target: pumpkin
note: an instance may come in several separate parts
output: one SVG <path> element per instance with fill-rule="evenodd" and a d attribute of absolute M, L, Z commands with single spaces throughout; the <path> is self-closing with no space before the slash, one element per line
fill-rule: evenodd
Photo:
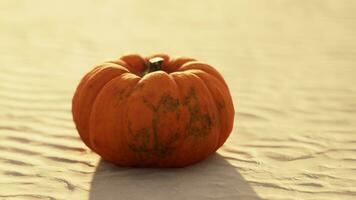
<path fill-rule="evenodd" d="M 204 159 L 221 147 L 228 137 L 233 128 L 234 116 L 234 109 L 232 99 L 228 87 L 223 78 L 213 67 L 193 59 L 184 57 L 176 59 L 170 59 L 169 55 L 159 54 L 148 57 L 132 54 L 123 56 L 119 59 L 106 62 L 94 68 L 83 77 L 75 92 L 72 102 L 72 113 L 75 124 L 81 138 L 87 146 L 106 160 L 120 166 L 149 167 L 182 167 L 195 163 Z"/>

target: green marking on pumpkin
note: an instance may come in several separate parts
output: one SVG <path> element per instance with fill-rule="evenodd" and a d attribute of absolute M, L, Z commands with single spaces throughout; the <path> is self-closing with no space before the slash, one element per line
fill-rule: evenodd
<path fill-rule="evenodd" d="M 180 104 L 178 99 L 174 99 L 174 98 L 167 94 L 163 94 L 161 98 L 158 106 L 159 106 L 163 105 L 167 110 L 172 112 L 177 110 Z"/>
<path fill-rule="evenodd" d="M 217 104 L 217 108 L 219 112 L 222 112 L 223 109 L 225 109 L 225 103 L 223 102 L 218 102 Z"/>
<path fill-rule="evenodd" d="M 123 100 L 123 99 L 126 95 L 125 96 L 126 89 L 119 89 L 116 94 L 116 96 L 119 102 Z"/>
<path fill-rule="evenodd" d="M 115 96 L 117 100 L 115 103 L 115 107 L 116 106 L 120 104 L 130 96 L 131 94 L 135 89 L 136 88 L 118 88 L 115 95 L 117 96 Z"/>
<path fill-rule="evenodd" d="M 148 128 L 140 129 L 134 136 L 134 140 L 140 145 L 129 144 L 129 149 L 135 153 L 137 158 L 141 160 L 148 160 L 155 156 L 162 159 L 174 151 L 174 149 L 170 146 L 179 139 L 180 134 L 176 133 L 170 136 L 166 143 L 159 142 L 158 131 L 158 124 L 160 120 L 162 114 L 169 112 L 176 112 L 180 104 L 179 100 L 174 98 L 168 94 L 163 94 L 157 104 L 158 105 L 154 105 L 150 102 L 144 97 L 142 99 L 143 103 L 150 109 L 153 111 L 152 128 L 153 138 L 153 147 L 150 149 L 147 147 L 149 142 L 150 134 Z M 131 127 L 131 123 L 129 123 L 129 132 L 132 133 Z"/>
<path fill-rule="evenodd" d="M 197 101 L 196 90 L 192 87 L 191 87 L 188 92 L 187 96 L 184 99 L 184 105 L 186 105 L 189 113 L 190 113 L 190 118 L 187 124 L 186 129 L 186 136 L 190 136 L 199 137 L 203 136 L 208 135 L 211 131 L 213 124 L 211 117 L 207 114 L 205 114 L 202 112 L 200 107 Z"/>
<path fill-rule="evenodd" d="M 156 106 L 155 106 L 144 97 L 142 97 L 142 100 L 145 105 L 150 109 L 155 112 L 157 112 L 157 110 Z"/>
<path fill-rule="evenodd" d="M 179 120 L 180 118 L 180 112 L 176 112 L 176 120 Z"/>
<path fill-rule="evenodd" d="M 158 127 L 160 119 L 162 114 L 169 112 L 176 112 L 177 121 L 180 117 L 180 112 L 179 114 L 178 109 L 181 104 L 178 99 L 174 98 L 166 93 L 161 96 L 156 106 L 153 104 L 144 97 L 142 97 L 143 103 L 153 112 L 152 127 L 150 128 L 143 128 L 135 132 L 133 137 L 137 144 L 135 145 L 129 143 L 129 147 L 136 155 L 137 159 L 149 161 L 153 156 L 157 157 L 161 159 L 164 158 L 173 152 L 174 150 L 170 145 L 179 139 L 180 135 L 178 132 L 170 136 L 166 143 L 162 143 L 159 139 L 158 134 Z M 203 113 L 199 105 L 197 96 L 195 88 L 191 87 L 186 95 L 183 99 L 182 105 L 187 107 L 187 109 L 190 115 L 190 118 L 186 126 L 186 131 L 185 136 L 201 137 L 210 134 L 213 126 L 213 122 L 209 114 Z M 148 148 L 149 143 L 151 134 L 150 131 L 152 131 L 153 139 L 153 148 Z M 129 134 L 130 132 L 132 135 L 131 122 L 129 122 Z"/>
<path fill-rule="evenodd" d="M 149 139 L 150 137 L 149 132 L 147 128 L 143 128 L 138 131 L 137 132 L 134 136 L 135 140 L 139 140 L 142 141 L 142 146 L 143 148 L 147 148 L 148 142 L 149 144 Z"/>
<path fill-rule="evenodd" d="M 133 133 L 132 128 L 132 122 L 130 121 L 128 121 L 128 130 L 131 135 Z"/>
<path fill-rule="evenodd" d="M 139 90 L 140 90 L 144 87 L 144 83 L 140 82 L 141 83 L 136 84 L 133 89 L 134 91 Z"/>
<path fill-rule="evenodd" d="M 187 96 L 184 97 L 183 101 L 183 105 L 188 105 L 192 99 L 196 99 L 197 98 L 196 96 L 196 92 L 194 88 L 192 87 L 191 87 L 188 92 Z"/>

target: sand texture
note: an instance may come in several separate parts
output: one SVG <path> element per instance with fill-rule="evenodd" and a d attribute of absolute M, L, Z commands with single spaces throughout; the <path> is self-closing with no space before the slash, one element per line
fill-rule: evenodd
<path fill-rule="evenodd" d="M 140 200 L 220 199 L 331 200 L 356 200 L 356 1 L 346 0 L 303 1 L 249 0 L 140 1 L 136 0 L 118 1 L 110 0 L 94 1 L 0 0 L 0 199 L 12 200 L 19 199 L 74 199 L 105 200 L 109 199 Z M 169 170 L 120 168 L 103 161 L 83 144 L 79 138 L 72 119 L 71 110 L 72 95 L 81 77 L 97 63 L 134 51 L 145 56 L 162 51 L 174 56 L 191 56 L 215 66 L 225 78 L 231 90 L 236 111 L 234 129 L 226 144 L 214 155 L 199 164 L 186 168 Z"/>

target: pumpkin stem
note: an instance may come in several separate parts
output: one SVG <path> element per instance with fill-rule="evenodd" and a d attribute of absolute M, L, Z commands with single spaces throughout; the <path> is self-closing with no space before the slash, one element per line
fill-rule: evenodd
<path fill-rule="evenodd" d="M 148 72 L 146 73 L 149 73 L 163 69 L 162 68 L 162 64 L 163 66 L 164 59 L 160 57 L 154 57 L 148 60 Z"/>

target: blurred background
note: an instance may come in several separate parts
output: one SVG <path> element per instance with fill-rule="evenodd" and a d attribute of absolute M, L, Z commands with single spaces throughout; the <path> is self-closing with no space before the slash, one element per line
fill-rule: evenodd
<path fill-rule="evenodd" d="M 228 0 L 224 1 L 208 0 L 179 1 L 161 0 L 154 1 L 136 0 L 124 1 L 104 0 L 82 1 L 0 0 L 0 199 L 110 199 L 121 196 L 116 192 L 135 191 L 124 195 L 125 199 L 139 199 L 150 194 L 149 185 L 159 187 L 167 183 L 165 177 L 170 177 L 170 198 L 185 199 L 192 197 L 197 199 L 353 199 L 356 194 L 356 139 L 356 0 L 312 0 L 308 1 L 290 0 Z M 179 172 L 183 178 L 176 180 L 173 172 L 119 170 L 107 163 L 99 162 L 100 158 L 88 150 L 80 140 L 73 124 L 71 113 L 71 99 L 76 87 L 83 75 L 95 65 L 126 53 L 138 53 L 144 56 L 163 52 L 175 57 L 189 56 L 210 64 L 220 71 L 229 85 L 233 98 L 236 112 L 235 126 L 230 138 L 218 153 L 220 157 L 211 159 L 194 168 Z M 169 198 L 161 193 L 154 198 Z"/>

